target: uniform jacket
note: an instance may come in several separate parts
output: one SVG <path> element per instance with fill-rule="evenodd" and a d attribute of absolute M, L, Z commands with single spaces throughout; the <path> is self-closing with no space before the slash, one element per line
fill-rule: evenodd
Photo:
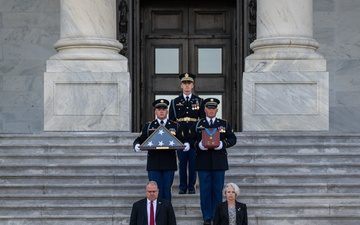
<path fill-rule="evenodd" d="M 172 100 L 171 101 L 169 111 L 169 119 L 175 121 L 176 121 L 180 118 L 188 117 L 197 119 L 204 118 L 205 116 L 204 107 L 202 103 L 203 99 L 193 94 L 187 103 L 186 99 L 183 97 L 183 93 L 176 98 Z M 183 121 L 185 122 L 179 122 L 183 129 L 185 135 L 186 137 L 190 128 L 194 122 L 190 121 L 189 122 Z"/>
<path fill-rule="evenodd" d="M 172 170 L 177 171 L 177 165 L 176 150 L 149 150 L 147 156 L 147 171 L 156 170 Z M 133 147 L 137 144 L 142 144 L 160 125 L 157 120 L 149 122 L 143 127 L 141 132 L 139 136 L 134 140 Z M 184 143 L 185 139 L 184 138 L 183 132 L 179 124 L 168 119 L 165 127 L 171 131 L 176 131 L 175 137 L 176 136 L 178 140 Z"/>
<path fill-rule="evenodd" d="M 229 225 L 228 205 L 227 201 L 223 202 L 218 204 L 216 209 L 214 225 Z M 236 225 L 248 225 L 247 208 L 246 204 L 236 201 Z"/>
<path fill-rule="evenodd" d="M 202 130 L 210 127 L 206 119 L 200 119 L 198 122 L 194 123 L 190 130 L 188 137 L 188 141 L 190 145 L 196 149 L 196 170 L 229 170 L 228 166 L 227 153 L 226 149 L 236 144 L 237 139 L 228 121 L 216 118 L 216 119 L 212 128 L 217 128 L 220 133 L 220 140 L 223 144 L 223 148 L 220 150 L 209 149 L 207 150 L 202 150 L 199 148 L 199 144 L 202 138 Z"/>
<path fill-rule="evenodd" d="M 155 220 L 157 225 L 176 225 L 176 219 L 174 211 L 171 202 L 164 199 L 157 199 L 157 203 L 155 216 Z M 132 209 L 130 219 L 130 225 L 148 225 L 147 204 L 147 198 L 144 198 L 134 203 Z"/>

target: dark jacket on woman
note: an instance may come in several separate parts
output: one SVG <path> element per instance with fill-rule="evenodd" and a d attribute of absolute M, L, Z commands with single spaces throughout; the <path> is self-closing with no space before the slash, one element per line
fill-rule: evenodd
<path fill-rule="evenodd" d="M 218 204 L 216 209 L 214 225 L 229 225 L 228 203 L 227 201 L 226 201 L 223 202 Z M 236 213 L 236 225 L 248 225 L 247 208 L 246 204 L 236 201 L 236 207 L 235 205 Z"/>

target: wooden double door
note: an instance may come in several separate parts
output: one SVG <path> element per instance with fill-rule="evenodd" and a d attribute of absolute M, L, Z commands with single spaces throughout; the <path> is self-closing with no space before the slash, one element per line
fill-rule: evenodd
<path fill-rule="evenodd" d="M 135 89 L 140 104 L 134 107 L 140 118 L 138 129 L 147 121 L 154 119 L 152 103 L 156 98 L 166 98 L 170 100 L 181 93 L 179 74 L 188 72 L 196 75 L 194 92 L 202 98 L 215 97 L 221 100 L 218 116 L 230 121 L 236 131 L 240 129 L 241 113 L 241 92 L 239 88 L 241 84 L 242 63 L 241 50 L 241 32 L 239 32 L 240 24 L 239 7 L 234 0 L 212 1 L 214 0 L 198 1 L 194 0 L 178 1 L 171 0 L 161 1 L 144 0 L 140 2 L 140 44 L 141 66 L 139 79 L 140 87 Z"/>

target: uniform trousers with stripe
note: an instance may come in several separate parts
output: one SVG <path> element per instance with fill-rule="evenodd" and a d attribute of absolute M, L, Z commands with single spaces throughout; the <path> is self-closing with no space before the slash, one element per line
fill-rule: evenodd
<path fill-rule="evenodd" d="M 222 202 L 222 191 L 224 184 L 225 170 L 206 171 L 200 170 L 198 172 L 199 181 L 200 195 L 200 204 L 203 217 L 204 220 L 214 220 L 215 218 L 216 206 Z"/>

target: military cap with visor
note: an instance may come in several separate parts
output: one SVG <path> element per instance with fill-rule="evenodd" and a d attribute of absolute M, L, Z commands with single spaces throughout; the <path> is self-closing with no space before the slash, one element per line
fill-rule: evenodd
<path fill-rule="evenodd" d="M 158 99 L 154 101 L 152 105 L 156 108 L 166 108 L 167 110 L 169 103 L 169 101 L 165 99 Z"/>
<path fill-rule="evenodd" d="M 190 73 L 182 73 L 184 74 L 180 74 L 179 77 L 180 81 L 183 82 L 194 82 L 195 78 L 195 75 Z"/>
<path fill-rule="evenodd" d="M 204 100 L 203 103 L 206 108 L 217 108 L 218 104 L 220 104 L 220 101 L 218 99 L 214 98 L 208 98 Z"/>

